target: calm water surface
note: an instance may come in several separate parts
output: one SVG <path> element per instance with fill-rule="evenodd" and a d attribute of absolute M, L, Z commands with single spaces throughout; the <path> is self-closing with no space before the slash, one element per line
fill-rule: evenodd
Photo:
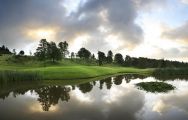
<path fill-rule="evenodd" d="M 125 75 L 127 76 L 121 76 L 108 78 L 103 80 L 92 82 L 79 85 L 69 86 L 71 85 L 63 86 L 44 86 L 31 88 L 17 89 L 7 92 L 1 88 L 0 101 L 0 120 L 67 120 L 188 120 L 188 83 L 186 80 L 182 80 L 164 81 L 175 86 L 176 88 L 175 90 L 164 93 L 152 93 L 137 89 L 135 84 L 140 82 L 159 81 L 152 77 L 145 77 L 137 75 L 138 76 Z"/>

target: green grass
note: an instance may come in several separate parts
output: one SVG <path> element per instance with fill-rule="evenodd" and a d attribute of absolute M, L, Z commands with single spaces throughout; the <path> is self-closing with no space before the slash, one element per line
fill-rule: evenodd
<path fill-rule="evenodd" d="M 90 66 L 67 66 L 65 67 L 50 67 L 44 68 L 30 69 L 27 71 L 32 71 L 30 70 L 36 71 L 42 74 L 43 78 L 46 80 L 62 80 L 79 79 L 83 79 L 97 77 L 107 75 L 109 75 L 121 73 L 147 73 L 148 71 L 149 70 L 132 68 L 114 67 L 108 67 Z"/>
<path fill-rule="evenodd" d="M 169 84 L 162 82 L 140 82 L 142 83 L 135 84 L 140 88 L 138 89 L 142 89 L 148 92 L 156 93 L 157 92 L 167 92 L 171 90 L 174 90 L 175 88 L 175 87 Z"/>
<path fill-rule="evenodd" d="M 41 76 L 43 80 L 66 80 L 83 79 L 92 78 L 102 76 L 123 73 L 121 74 L 128 73 L 137 73 L 144 74 L 149 73 L 149 70 L 147 69 L 126 68 L 122 67 L 109 67 L 91 66 L 55 66 L 51 67 L 44 67 L 30 68 L 14 69 L 10 68 L 13 70 L 15 70 L 19 73 L 23 72 L 23 74 L 30 73 L 37 73 Z M 9 73 L 10 71 L 10 69 L 8 68 L 5 69 L 9 69 Z M 14 74 L 14 71 L 13 72 Z"/>
<path fill-rule="evenodd" d="M 102 76 L 128 73 L 136 73 L 147 74 L 151 72 L 151 69 L 140 69 L 128 67 L 120 67 L 113 65 L 108 65 L 101 67 L 102 66 L 97 66 L 93 63 L 92 62 L 94 61 L 85 61 L 81 59 L 72 59 L 74 60 L 67 59 L 63 59 L 62 61 L 54 63 L 47 61 L 43 61 L 45 62 L 38 61 L 31 57 L 24 57 L 16 58 L 12 56 L 4 55 L 6 56 L 0 56 L 0 72 L 3 73 L 3 71 L 9 71 L 9 72 L 21 74 L 22 72 L 23 74 L 30 73 L 35 73 L 39 74 L 42 78 L 44 80 L 68 80 L 81 79 L 85 79 L 97 77 Z"/>

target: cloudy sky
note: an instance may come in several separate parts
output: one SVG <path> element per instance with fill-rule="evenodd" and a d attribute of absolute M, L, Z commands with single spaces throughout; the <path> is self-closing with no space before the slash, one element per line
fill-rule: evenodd
<path fill-rule="evenodd" d="M 34 52 L 40 39 L 45 38 L 49 41 L 53 41 L 57 42 L 62 41 L 68 41 L 70 51 L 77 52 L 79 48 L 84 47 L 95 53 L 100 50 L 106 52 L 111 49 L 114 53 L 118 52 L 124 55 L 138 56 L 154 58 L 163 58 L 173 60 L 188 61 L 188 0 L 0 0 L 0 45 L 4 44 L 13 50 L 14 47 L 17 51 L 22 49 L 29 53 L 29 51 Z"/>

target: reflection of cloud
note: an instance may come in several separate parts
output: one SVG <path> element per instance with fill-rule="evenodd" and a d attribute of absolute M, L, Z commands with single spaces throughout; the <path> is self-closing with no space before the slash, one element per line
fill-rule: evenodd
<path fill-rule="evenodd" d="M 186 90 L 187 91 L 182 91 L 182 93 L 170 93 L 169 95 L 165 95 L 161 97 L 159 101 L 157 101 L 153 107 L 153 111 L 160 112 L 158 113 L 163 113 L 172 109 L 182 110 L 188 113 L 188 107 L 187 103 L 188 99 L 187 97 L 188 95 L 188 91 Z"/>
<path fill-rule="evenodd" d="M 71 99 L 72 97 L 76 99 L 80 102 L 89 103 L 93 102 L 93 100 L 90 95 L 91 94 L 85 94 L 81 92 L 77 87 L 72 93 Z"/>
<path fill-rule="evenodd" d="M 152 110 L 156 112 L 161 113 L 168 110 L 168 109 L 171 107 L 163 102 L 165 101 L 160 100 L 158 101 L 157 101 L 155 105 L 154 105 Z"/>
<path fill-rule="evenodd" d="M 144 102 L 144 98 L 143 94 L 132 86 L 128 86 L 124 87 L 120 86 L 114 86 L 109 90 L 105 89 L 104 88 L 102 92 L 99 88 L 95 87 L 93 89 L 90 93 L 88 93 L 81 95 L 76 92 L 75 91 L 71 92 L 71 99 L 68 104 L 60 104 L 59 106 L 60 110 L 64 111 L 63 116 L 62 118 L 68 120 L 84 119 L 97 120 L 112 120 L 116 119 L 121 120 L 127 119 L 132 120 L 136 120 L 135 115 L 143 106 Z M 79 98 L 82 97 L 88 98 L 88 95 L 92 101 L 92 104 L 86 104 L 91 102 L 90 101 L 82 101 L 83 98 Z"/>

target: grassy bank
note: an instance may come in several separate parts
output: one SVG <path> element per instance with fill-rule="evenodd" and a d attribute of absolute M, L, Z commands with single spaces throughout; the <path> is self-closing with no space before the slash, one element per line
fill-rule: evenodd
<path fill-rule="evenodd" d="M 106 65 L 102 67 L 95 64 L 90 61 L 86 61 L 82 59 L 72 59 L 74 60 L 68 59 L 64 59 L 61 61 L 54 63 L 53 63 L 49 61 L 38 61 L 32 57 L 25 57 L 27 56 L 15 58 L 16 57 L 8 55 L 4 55 L 0 57 L 0 80 L 7 80 L 12 81 L 20 79 L 25 80 L 30 79 L 57 80 L 66 80 L 85 79 L 111 75 L 129 73 L 147 74 L 152 71 L 149 69 L 140 69 L 128 67 L 119 67 L 113 64 L 109 65 Z"/>
<path fill-rule="evenodd" d="M 11 78 L 11 81 L 13 78 L 7 76 L 15 76 L 17 80 L 18 79 L 26 79 L 26 77 L 28 77 L 27 79 L 31 78 L 32 75 L 35 76 L 37 75 L 33 73 L 37 73 L 38 76 L 40 76 L 40 77 L 36 77 L 37 79 L 39 78 L 45 80 L 66 80 L 85 79 L 92 78 L 96 77 L 122 73 L 122 74 L 127 73 L 134 73 L 143 74 L 147 74 L 151 71 L 148 69 L 140 69 L 134 68 L 116 67 L 109 67 L 91 66 L 55 66 L 51 67 L 46 67 L 30 68 L 16 69 L 16 73 L 15 71 L 8 70 L 8 72 L 7 72 L 0 70 L 3 72 L 0 72 L 5 74 L 0 74 L 0 77 L 1 78 Z M 16 77 L 17 75 L 22 77 Z M 5 76 L 3 77 L 1 77 L 1 76 Z"/>
<path fill-rule="evenodd" d="M 143 73 L 147 73 L 150 71 L 147 69 L 139 69 L 133 68 L 115 67 L 108 67 L 90 66 L 68 66 L 64 67 L 48 67 L 44 68 L 30 69 L 26 71 L 36 71 L 42 74 L 44 80 L 62 80 L 79 79 L 84 79 L 96 77 L 102 76 L 115 74 L 122 73 L 140 73 L 145 74 Z"/>

